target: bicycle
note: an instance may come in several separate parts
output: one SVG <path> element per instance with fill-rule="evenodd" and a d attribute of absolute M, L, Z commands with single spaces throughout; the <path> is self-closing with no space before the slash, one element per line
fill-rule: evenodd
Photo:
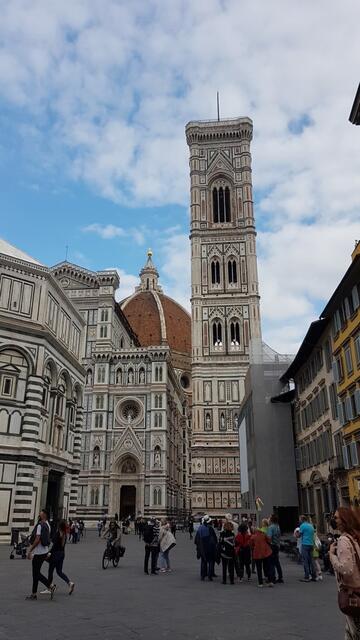
<path fill-rule="evenodd" d="M 120 556 L 119 550 L 114 547 L 111 540 L 107 540 L 106 548 L 105 548 L 102 559 L 102 567 L 104 570 L 108 568 L 109 564 L 112 562 L 115 569 L 117 567 L 119 562 Z"/>

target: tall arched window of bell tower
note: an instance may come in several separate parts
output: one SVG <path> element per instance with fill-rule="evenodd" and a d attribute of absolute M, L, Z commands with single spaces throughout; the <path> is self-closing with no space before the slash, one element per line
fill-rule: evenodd
<path fill-rule="evenodd" d="M 216 223 L 231 222 L 231 206 L 230 191 L 229 186 L 221 184 L 213 187 L 212 193 L 213 211 L 213 222 Z"/>

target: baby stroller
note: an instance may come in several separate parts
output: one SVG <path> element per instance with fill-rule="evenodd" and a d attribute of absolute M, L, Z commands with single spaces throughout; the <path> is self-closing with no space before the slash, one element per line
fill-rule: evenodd
<path fill-rule="evenodd" d="M 13 547 L 10 554 L 10 559 L 14 559 L 15 555 L 19 555 L 22 559 L 26 559 L 27 549 L 30 545 L 30 535 L 21 532 L 16 532 L 18 535 L 14 535 L 14 531 L 13 533 L 11 543 Z M 19 534 L 20 533 L 20 543 L 19 540 Z"/>

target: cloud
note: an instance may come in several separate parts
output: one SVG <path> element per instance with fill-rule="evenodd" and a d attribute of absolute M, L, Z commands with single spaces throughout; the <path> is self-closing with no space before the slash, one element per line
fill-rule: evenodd
<path fill-rule="evenodd" d="M 115 295 L 116 301 L 120 302 L 134 293 L 136 287 L 139 283 L 139 277 L 132 274 L 127 273 L 124 269 L 116 269 L 119 275 L 120 279 L 120 285 Z"/>
<path fill-rule="evenodd" d="M 83 232 L 88 233 L 95 233 L 103 239 L 107 240 L 116 238 L 121 237 L 125 238 L 131 236 L 138 245 L 143 245 L 145 241 L 145 236 L 143 230 L 134 228 L 126 229 L 112 224 L 108 224 L 104 225 L 97 223 L 93 223 L 83 228 Z"/>
<path fill-rule="evenodd" d="M 173 295 L 188 305 L 190 272 L 185 208 L 189 199 L 188 156 L 184 133 L 186 121 L 216 116 L 216 90 L 220 89 L 221 117 L 248 115 L 254 120 L 253 173 L 257 223 L 259 230 L 260 275 L 264 336 L 281 350 L 295 349 L 322 300 L 331 292 L 346 267 L 359 220 L 360 200 L 360 161 L 358 132 L 347 121 L 358 82 L 353 62 L 360 57 L 358 32 L 360 5 L 350 0 L 332 4 L 324 0 L 290 3 L 285 0 L 265 2 L 258 0 L 172 0 L 171 11 L 164 11 L 163 0 L 120 3 L 116 0 L 74 0 L 70 3 L 33 0 L 30 13 L 23 0 L 4 3 L 0 28 L 2 55 L 0 61 L 0 92 L 4 114 L 11 113 L 14 139 L 33 165 L 83 184 L 104 198 L 128 207 L 141 206 L 153 214 L 152 206 L 182 205 L 181 228 L 170 232 L 161 254 L 165 281 Z M 150 235 L 147 230 L 120 228 L 115 224 L 91 224 L 86 229 L 104 239 L 130 237 L 140 246 Z M 36 184 L 42 184 L 40 175 L 36 175 Z M 150 224 L 151 236 L 158 237 Z"/>

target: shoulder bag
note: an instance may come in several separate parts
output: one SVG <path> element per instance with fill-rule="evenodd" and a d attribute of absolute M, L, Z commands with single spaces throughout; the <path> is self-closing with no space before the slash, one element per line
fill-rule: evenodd
<path fill-rule="evenodd" d="M 352 617 L 360 617 L 360 586 L 358 591 L 341 584 L 340 585 L 338 596 L 338 602 L 339 608 L 343 614 Z M 353 548 L 355 556 L 356 563 L 360 571 L 360 559 L 355 545 L 351 537 L 347 536 Z"/>

